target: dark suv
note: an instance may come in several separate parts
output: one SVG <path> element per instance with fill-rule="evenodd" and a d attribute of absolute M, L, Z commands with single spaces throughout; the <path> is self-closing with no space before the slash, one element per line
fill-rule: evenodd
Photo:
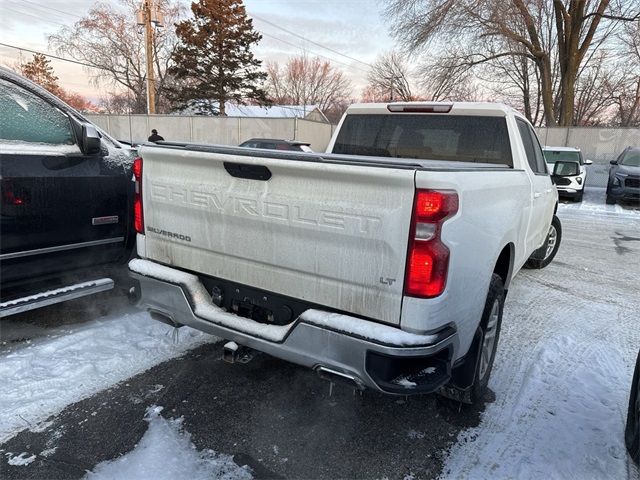
<path fill-rule="evenodd" d="M 1 273 L 0 280 L 0 318 L 59 302 L 111 289 L 115 283 L 102 267 L 128 259 L 134 240 L 130 217 L 133 194 L 132 172 L 133 151 L 124 147 L 92 124 L 79 113 L 42 88 L 10 71 L 0 67 L 0 171 L 1 185 L 0 250 Z"/>
<path fill-rule="evenodd" d="M 627 448 L 633 460 L 640 465 L 640 352 L 637 358 L 635 370 L 632 382 L 626 427 L 625 432 L 625 439 Z"/>
<path fill-rule="evenodd" d="M 606 193 L 606 204 L 614 204 L 618 201 L 627 201 L 636 203 L 640 203 L 640 147 L 627 147 L 616 160 L 612 160 L 609 172 L 609 176 Z"/>

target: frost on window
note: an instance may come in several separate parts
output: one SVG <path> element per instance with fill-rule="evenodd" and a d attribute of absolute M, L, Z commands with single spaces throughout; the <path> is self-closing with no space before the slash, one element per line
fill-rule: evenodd
<path fill-rule="evenodd" d="M 66 115 L 39 97 L 8 81 L 0 78 L 0 142 L 4 140 L 34 143 L 40 143 L 60 145 L 70 145 L 74 143 L 69 121 Z"/>

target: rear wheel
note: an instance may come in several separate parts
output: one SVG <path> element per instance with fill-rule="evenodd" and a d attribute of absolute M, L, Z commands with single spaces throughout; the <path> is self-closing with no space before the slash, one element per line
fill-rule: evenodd
<path fill-rule="evenodd" d="M 639 353 L 635 371 L 632 383 L 625 434 L 625 440 L 627 448 L 632 458 L 636 463 L 640 464 L 640 353 Z"/>
<path fill-rule="evenodd" d="M 488 384 L 492 370 L 500 332 L 505 296 L 504 286 L 501 277 L 493 273 L 481 320 L 473 342 L 462 365 L 455 367 L 451 384 L 443 388 L 438 394 L 469 404 L 478 404 L 484 399 L 488 390 Z"/>
<path fill-rule="evenodd" d="M 526 268 L 539 269 L 546 267 L 555 257 L 559 248 L 562 236 L 562 230 L 561 223 L 558 217 L 554 214 L 552 221 L 546 240 L 543 246 L 536 250 L 527 261 L 525 265 Z"/>

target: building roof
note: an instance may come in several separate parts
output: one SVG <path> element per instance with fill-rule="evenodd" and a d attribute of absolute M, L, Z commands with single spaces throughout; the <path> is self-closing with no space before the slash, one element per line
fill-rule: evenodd
<path fill-rule="evenodd" d="M 266 107 L 254 105 L 247 105 L 225 104 L 225 112 L 227 116 L 234 117 L 291 118 L 304 118 L 314 110 L 320 110 L 318 105 L 275 105 Z"/>

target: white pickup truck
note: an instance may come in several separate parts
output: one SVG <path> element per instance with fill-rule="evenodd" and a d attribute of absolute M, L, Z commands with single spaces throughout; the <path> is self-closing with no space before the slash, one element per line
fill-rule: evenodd
<path fill-rule="evenodd" d="M 353 105 L 346 111 L 325 154 L 283 152 L 223 146 L 165 143 L 141 146 L 133 171 L 138 190 L 134 207 L 138 258 L 129 262 L 136 299 L 154 318 L 175 326 L 187 325 L 241 345 L 311 368 L 324 377 L 392 394 L 441 392 L 475 403 L 485 392 L 494 359 L 505 298 L 512 278 L 525 263 L 539 269 L 549 263 L 558 250 L 562 228 L 555 214 L 558 194 L 546 170 L 544 155 L 531 125 L 514 109 L 493 103 L 393 103 Z"/>

